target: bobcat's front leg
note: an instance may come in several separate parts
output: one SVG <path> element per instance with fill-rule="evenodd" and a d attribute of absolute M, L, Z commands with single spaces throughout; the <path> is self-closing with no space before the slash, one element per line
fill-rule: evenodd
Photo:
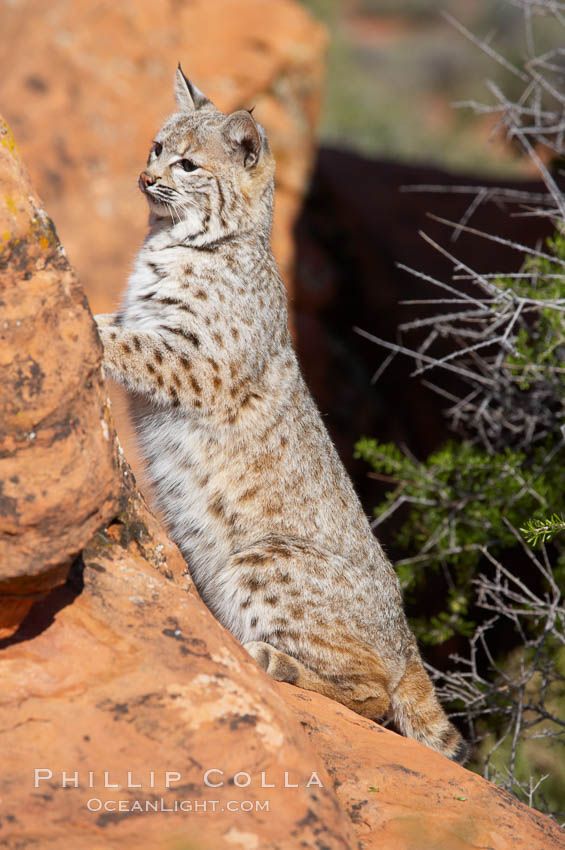
<path fill-rule="evenodd" d="M 115 326 L 117 318 L 117 314 L 109 313 L 99 314 L 93 316 L 98 328 L 106 326 Z"/>
<path fill-rule="evenodd" d="M 159 405 L 192 408 L 201 408 L 206 394 L 205 369 L 201 362 L 193 362 L 190 342 L 172 344 L 156 331 L 136 331 L 114 324 L 115 317 L 111 314 L 103 314 L 95 317 L 104 350 L 104 371 L 106 375 L 123 384 L 131 391 L 143 394 Z"/>

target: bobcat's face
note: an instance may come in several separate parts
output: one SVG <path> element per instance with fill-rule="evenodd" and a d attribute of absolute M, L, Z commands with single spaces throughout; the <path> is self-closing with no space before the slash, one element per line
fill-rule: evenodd
<path fill-rule="evenodd" d="M 215 108 L 184 76 L 179 66 L 176 82 L 176 95 L 181 111 L 173 114 L 157 135 L 150 150 L 146 168 L 140 173 L 139 186 L 146 196 L 152 213 L 158 218 L 167 219 L 188 237 L 200 236 L 211 241 L 247 228 L 264 214 L 264 195 L 272 185 L 274 163 L 264 131 L 247 111 L 238 111 L 227 116 Z"/>

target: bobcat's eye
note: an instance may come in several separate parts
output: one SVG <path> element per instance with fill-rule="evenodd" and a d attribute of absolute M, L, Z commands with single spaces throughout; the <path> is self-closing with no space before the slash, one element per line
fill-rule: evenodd
<path fill-rule="evenodd" d="M 186 172 L 190 172 L 196 170 L 199 166 L 190 159 L 181 159 L 177 164 L 181 166 Z"/>
<path fill-rule="evenodd" d="M 162 144 L 158 142 L 154 142 L 149 155 L 148 160 L 148 164 L 153 154 L 157 157 L 162 153 L 163 148 Z"/>

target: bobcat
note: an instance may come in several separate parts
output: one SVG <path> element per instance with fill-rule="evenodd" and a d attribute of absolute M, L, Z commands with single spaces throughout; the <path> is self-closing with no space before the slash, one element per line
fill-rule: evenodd
<path fill-rule="evenodd" d="M 179 65 L 175 80 L 177 108 L 157 135 L 138 183 L 150 206 L 149 231 L 138 257 L 119 313 L 96 317 L 104 349 L 104 372 L 128 388 L 139 441 L 162 510 L 205 603 L 265 670 L 276 679 L 319 692 L 372 719 L 391 716 L 399 729 L 451 758 L 463 760 L 467 746 L 441 708 L 405 617 L 398 578 L 375 537 L 302 377 L 287 328 L 286 293 L 270 249 L 274 162 L 264 130 L 247 110 L 224 115 L 184 75 Z"/>

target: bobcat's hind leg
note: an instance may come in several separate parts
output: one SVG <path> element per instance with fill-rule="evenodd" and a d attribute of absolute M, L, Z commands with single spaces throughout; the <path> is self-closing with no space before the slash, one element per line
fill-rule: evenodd
<path fill-rule="evenodd" d="M 263 641 L 252 641 L 243 645 L 261 668 L 277 681 L 287 682 L 296 686 L 319 693 L 336 701 L 364 716 L 376 719 L 382 718 L 388 711 L 390 703 L 389 695 L 379 682 L 369 681 L 361 683 L 350 681 L 345 675 L 338 680 L 335 676 L 330 679 L 325 678 L 309 668 L 297 659 Z"/>
<path fill-rule="evenodd" d="M 277 649 L 268 643 L 261 641 L 252 641 L 244 644 L 244 647 L 250 655 L 254 658 L 258 665 L 274 679 L 280 681 L 304 687 L 306 686 L 299 683 L 299 679 L 304 679 L 304 673 L 310 672 L 296 659 Z"/>

